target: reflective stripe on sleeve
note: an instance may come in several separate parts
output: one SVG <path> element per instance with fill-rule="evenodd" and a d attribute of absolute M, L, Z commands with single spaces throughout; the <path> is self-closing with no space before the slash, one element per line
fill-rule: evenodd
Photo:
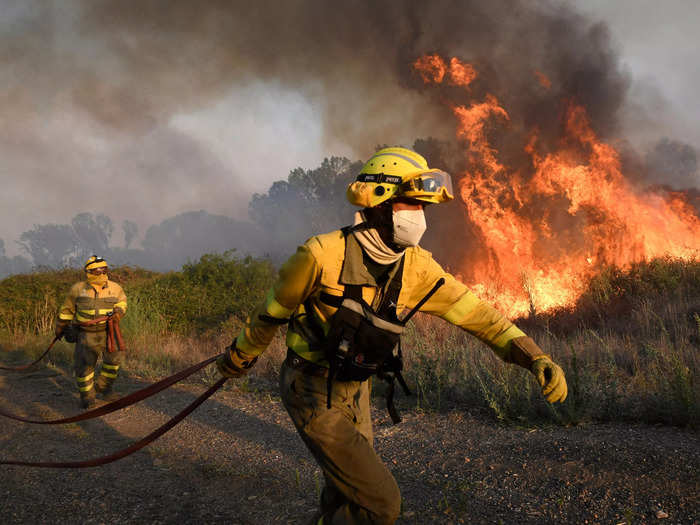
<path fill-rule="evenodd" d="M 120 367 L 120 365 L 116 365 L 105 363 L 103 363 L 102 368 L 105 369 L 117 371 Z"/>
<path fill-rule="evenodd" d="M 126 312 L 127 303 L 124 301 L 120 301 L 122 302 L 117 302 L 114 306 L 114 308 L 118 308 L 122 309 L 122 311 Z"/>
<path fill-rule="evenodd" d="M 274 295 L 274 289 L 269 289 L 266 299 L 266 311 L 271 317 L 279 319 L 284 319 L 288 318 L 292 314 L 294 310 L 286 308 L 279 303 L 276 299 Z"/>
<path fill-rule="evenodd" d="M 442 318 L 451 323 L 459 326 L 463 322 L 466 317 L 476 306 L 481 301 L 476 295 L 469 291 L 468 291 L 458 299 L 446 313 L 441 316 Z"/>
<path fill-rule="evenodd" d="M 77 377 L 77 382 L 87 382 L 93 379 L 94 375 L 94 371 L 85 376 L 81 376 Z"/>
<path fill-rule="evenodd" d="M 73 319 L 74 315 L 70 313 L 60 313 L 58 317 L 59 317 L 60 320 L 65 320 L 69 321 Z"/>
<path fill-rule="evenodd" d="M 516 338 L 525 336 L 525 333 L 520 330 L 516 325 L 512 325 L 500 335 L 495 339 L 491 342 L 497 347 L 502 348 L 506 348 L 510 341 Z"/>
<path fill-rule="evenodd" d="M 117 377 L 117 373 L 110 373 L 103 370 L 101 370 L 100 373 L 101 376 L 107 377 L 113 379 L 114 379 Z"/>
<path fill-rule="evenodd" d="M 79 386 L 79 391 L 81 392 L 85 392 L 90 391 L 93 387 L 93 382 L 90 382 L 90 383 L 83 386 Z"/>

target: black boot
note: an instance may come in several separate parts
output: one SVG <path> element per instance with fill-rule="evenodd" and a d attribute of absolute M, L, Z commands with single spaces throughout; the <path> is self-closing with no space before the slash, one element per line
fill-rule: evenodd
<path fill-rule="evenodd" d="M 96 398 L 94 390 L 88 390 L 90 391 L 80 393 L 80 406 L 84 409 L 88 409 L 94 406 L 96 402 Z"/>
<path fill-rule="evenodd" d="M 111 384 L 99 392 L 102 399 L 109 402 L 114 401 L 121 398 L 121 395 L 113 390 Z"/>

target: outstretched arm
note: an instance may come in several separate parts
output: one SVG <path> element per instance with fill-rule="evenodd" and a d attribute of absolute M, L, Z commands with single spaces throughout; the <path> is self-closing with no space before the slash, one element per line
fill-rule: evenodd
<path fill-rule="evenodd" d="M 299 247 L 296 253 L 289 258 L 280 270 L 278 279 L 268 292 L 265 299 L 247 318 L 245 324 L 240 333 L 216 363 L 222 375 L 232 377 L 243 375 L 254 365 L 258 357 L 267 347 L 281 325 L 286 324 L 294 311 L 312 292 L 318 281 L 320 274 L 320 267 L 308 247 L 304 245 Z"/>
<path fill-rule="evenodd" d="M 425 273 L 426 289 L 430 287 L 440 278 L 445 278 L 446 283 L 424 306 L 421 310 L 439 316 L 453 324 L 459 326 L 485 343 L 504 361 L 516 364 L 531 371 L 541 386 L 543 394 L 549 402 L 563 402 L 567 395 L 567 385 L 563 370 L 547 356 L 535 342 L 494 308 L 484 302 L 431 259 Z"/>

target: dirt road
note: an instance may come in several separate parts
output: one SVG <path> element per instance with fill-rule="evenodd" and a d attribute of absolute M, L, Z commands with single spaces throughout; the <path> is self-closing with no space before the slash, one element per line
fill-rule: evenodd
<path fill-rule="evenodd" d="M 379 399 L 375 411 L 376 448 L 390 466 L 402 490 L 404 506 L 400 524 L 499 523 L 696 523 L 700 518 L 700 434 L 673 428 L 609 424 L 567 428 L 519 429 L 472 418 L 465 409 L 442 413 L 424 413 L 404 407 L 404 422 L 393 427 Z M 0 522 L 5 523 L 236 523 L 244 524 L 305 523 L 313 513 L 322 477 L 294 430 L 276 395 L 241 392 L 234 387 L 216 394 L 185 421 L 148 448 L 108 466 L 79 470 L 60 470 L 0 466 Z M 203 382 L 177 387 L 130 408 L 96 420 L 61 427 L 26 425 L 0 417 L 0 458 L 48 461 L 86 459 L 107 454 L 126 446 L 169 419 L 205 389 Z M 71 415 L 78 411 L 73 378 L 64 371 L 40 367 L 29 373 L 0 372 L 0 406 L 27 416 L 49 418 Z M 137 378 L 121 378 L 120 390 L 127 393 L 148 384 Z M 665 520 L 655 517 L 658 509 L 670 515 Z"/>

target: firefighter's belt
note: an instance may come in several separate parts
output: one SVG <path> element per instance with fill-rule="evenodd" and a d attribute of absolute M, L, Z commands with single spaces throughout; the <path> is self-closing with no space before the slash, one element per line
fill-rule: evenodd
<path fill-rule="evenodd" d="M 328 368 L 314 363 L 303 358 L 290 349 L 288 349 L 287 356 L 285 362 L 286 365 L 291 368 L 299 371 L 305 374 L 320 377 L 327 377 L 329 372 Z"/>

